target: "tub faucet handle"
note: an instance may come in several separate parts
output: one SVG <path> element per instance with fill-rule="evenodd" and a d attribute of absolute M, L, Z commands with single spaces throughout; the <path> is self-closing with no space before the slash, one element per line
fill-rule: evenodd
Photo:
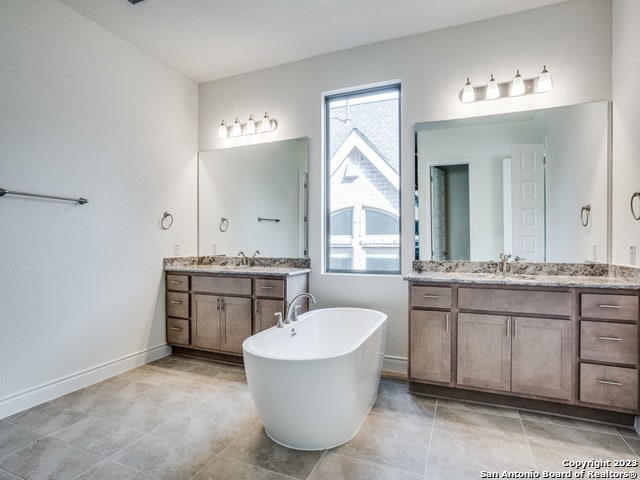
<path fill-rule="evenodd" d="M 295 305 L 293 309 L 292 315 L 291 322 L 294 322 L 298 320 L 299 309 L 302 307 L 299 305 Z"/>
<path fill-rule="evenodd" d="M 282 328 L 285 326 L 283 320 L 283 316 L 282 312 L 278 312 L 274 313 L 274 317 L 275 316 L 277 321 L 276 324 L 277 328 Z"/>

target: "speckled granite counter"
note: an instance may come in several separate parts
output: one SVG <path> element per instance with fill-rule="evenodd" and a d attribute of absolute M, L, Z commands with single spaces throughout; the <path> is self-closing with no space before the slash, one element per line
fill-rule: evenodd
<path fill-rule="evenodd" d="M 586 288 L 632 289 L 640 289 L 640 269 L 604 264 L 528 263 L 509 263 L 510 273 L 495 273 L 498 265 L 496 262 L 414 262 L 414 271 L 404 276 L 404 280 L 429 283 L 452 282 L 469 284 L 476 283 L 502 285 L 547 286 Z"/>
<path fill-rule="evenodd" d="M 280 258 L 258 257 L 245 259 L 244 262 L 251 262 L 251 265 L 242 265 L 243 259 L 239 257 L 211 256 L 209 257 L 183 257 L 165 258 L 164 263 L 164 270 L 168 272 L 183 273 L 199 273 L 233 275 L 245 275 L 274 276 L 283 277 L 310 273 L 309 259 L 293 258 Z"/>

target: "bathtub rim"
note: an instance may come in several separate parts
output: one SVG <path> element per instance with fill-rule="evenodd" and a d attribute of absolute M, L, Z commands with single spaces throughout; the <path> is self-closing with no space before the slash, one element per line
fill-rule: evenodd
<path fill-rule="evenodd" d="M 297 321 L 282 328 L 275 326 L 269 328 L 251 336 L 244 340 L 242 344 L 243 355 L 248 354 L 258 358 L 277 361 L 307 362 L 342 358 L 354 352 L 376 331 L 381 327 L 385 326 L 388 319 L 388 315 L 378 310 L 356 307 L 330 307 L 313 310 L 300 314 Z M 296 327 L 301 322 L 305 322 L 312 318 L 312 314 L 322 311 L 333 311 L 331 310 L 352 311 L 356 310 L 358 311 L 371 312 L 381 316 L 376 323 L 364 332 L 354 346 L 336 355 L 330 355 L 307 357 L 297 357 L 277 355 L 267 355 L 257 351 L 250 346 L 257 337 L 267 337 L 276 334 L 282 334 L 286 331 Z"/>

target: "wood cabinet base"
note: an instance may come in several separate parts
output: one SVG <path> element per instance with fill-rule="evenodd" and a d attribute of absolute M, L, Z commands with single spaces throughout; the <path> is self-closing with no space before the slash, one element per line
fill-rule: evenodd
<path fill-rule="evenodd" d="M 202 359 L 212 360 L 237 365 L 243 365 L 243 357 L 241 356 L 233 355 L 210 351 L 181 347 L 174 345 L 172 347 L 172 354 Z"/>
<path fill-rule="evenodd" d="M 634 428 L 635 415 L 633 414 L 612 411 L 533 399 L 462 389 L 409 381 L 408 388 L 410 393 L 429 396 L 433 396 L 486 404 L 496 405 L 543 413 L 549 413 L 561 416 L 584 419 L 591 421 L 598 421 L 626 427 Z"/>

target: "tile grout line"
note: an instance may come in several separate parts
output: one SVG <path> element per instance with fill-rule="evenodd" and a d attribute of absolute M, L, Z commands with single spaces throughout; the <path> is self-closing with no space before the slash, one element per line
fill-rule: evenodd
<path fill-rule="evenodd" d="M 537 472 L 539 468 L 538 462 L 535 456 L 524 425 L 523 420 L 520 414 L 520 411 L 518 411 L 518 417 L 527 445 L 529 452 L 534 463 L 534 467 Z"/>
<path fill-rule="evenodd" d="M 431 428 L 430 436 L 427 449 L 427 453 L 425 463 L 425 467 L 423 473 L 423 478 L 426 478 L 427 473 L 429 465 L 429 460 L 433 438 L 435 433 L 436 427 L 436 421 L 438 414 L 438 407 L 440 399 L 436 397 L 435 400 L 436 402 L 434 410 L 434 415 Z"/>
<path fill-rule="evenodd" d="M 308 480 L 312 475 L 322 461 L 324 459 L 328 452 L 328 449 L 324 449 L 322 454 L 321 456 L 312 469 L 309 473 L 305 478 L 304 480 Z"/>

